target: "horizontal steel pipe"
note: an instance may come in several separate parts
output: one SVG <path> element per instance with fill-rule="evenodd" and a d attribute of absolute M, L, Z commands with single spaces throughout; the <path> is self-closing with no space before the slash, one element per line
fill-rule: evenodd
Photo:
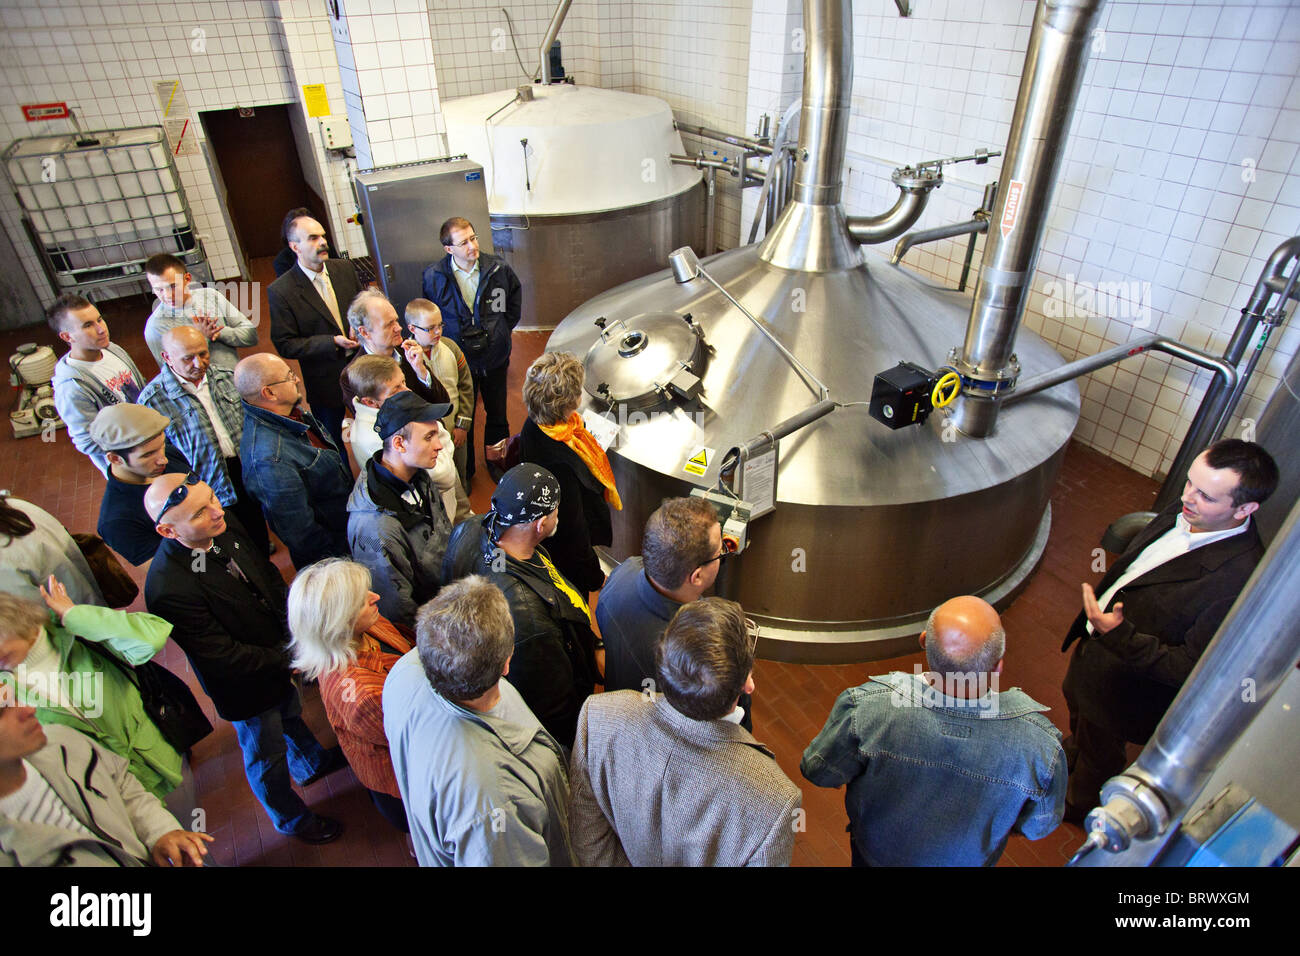
<path fill-rule="evenodd" d="M 985 233 L 989 222 L 985 219 L 973 219 L 965 222 L 934 227 L 905 234 L 898 240 L 891 257 L 891 264 L 898 265 L 908 250 L 917 245 L 963 235 Z"/>

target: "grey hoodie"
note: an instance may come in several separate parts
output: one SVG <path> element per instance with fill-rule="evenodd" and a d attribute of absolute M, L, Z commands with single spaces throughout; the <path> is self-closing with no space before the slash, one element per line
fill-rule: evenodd
<path fill-rule="evenodd" d="M 88 456 L 106 477 L 108 467 L 104 451 L 92 440 L 87 430 L 101 408 L 118 403 L 120 399 L 94 375 L 74 366 L 66 354 L 57 361 L 52 380 L 56 409 L 67 427 L 69 437 L 77 449 Z M 146 383 L 138 369 L 125 350 L 110 342 L 106 350 L 125 363 L 135 378 L 137 389 L 143 389 Z"/>

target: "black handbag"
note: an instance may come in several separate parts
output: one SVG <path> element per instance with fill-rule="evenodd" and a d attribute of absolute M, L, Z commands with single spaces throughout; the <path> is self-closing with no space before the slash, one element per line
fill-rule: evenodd
<path fill-rule="evenodd" d="M 165 667 L 151 660 L 139 665 L 129 665 L 105 649 L 94 648 L 93 644 L 84 642 L 126 674 L 139 690 L 145 712 L 171 746 L 183 754 L 212 732 L 213 728 L 187 684 Z"/>
<path fill-rule="evenodd" d="M 472 361 L 482 358 L 487 352 L 491 343 L 491 336 L 483 327 L 477 324 L 473 324 L 461 330 L 460 341 L 460 346 L 467 359 Z"/>

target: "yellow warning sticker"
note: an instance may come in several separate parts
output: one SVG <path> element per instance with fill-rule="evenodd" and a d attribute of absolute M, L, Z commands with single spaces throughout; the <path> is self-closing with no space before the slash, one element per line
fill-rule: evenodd
<path fill-rule="evenodd" d="M 683 469 L 686 473 L 697 476 L 704 476 L 714 456 L 714 449 L 701 446 L 686 461 Z"/>
<path fill-rule="evenodd" d="M 304 104 L 309 117 L 330 116 L 330 108 L 325 84 L 304 84 L 302 88 Z"/>

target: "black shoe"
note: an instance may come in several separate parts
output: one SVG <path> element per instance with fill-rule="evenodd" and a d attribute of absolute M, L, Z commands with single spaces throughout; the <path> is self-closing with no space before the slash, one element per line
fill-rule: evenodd
<path fill-rule="evenodd" d="M 340 837 L 344 829 L 343 824 L 339 821 L 324 816 L 313 814 L 311 819 L 296 832 L 290 835 L 302 842 L 313 845 L 322 845 L 333 841 Z"/>
<path fill-rule="evenodd" d="M 339 747 L 335 747 L 325 752 L 325 758 L 320 768 L 308 778 L 299 784 L 305 788 L 331 774 L 348 766 L 347 761 Z"/>
<path fill-rule="evenodd" d="M 499 483 L 505 471 L 494 462 L 490 462 L 486 464 L 486 469 L 493 483 Z"/>

